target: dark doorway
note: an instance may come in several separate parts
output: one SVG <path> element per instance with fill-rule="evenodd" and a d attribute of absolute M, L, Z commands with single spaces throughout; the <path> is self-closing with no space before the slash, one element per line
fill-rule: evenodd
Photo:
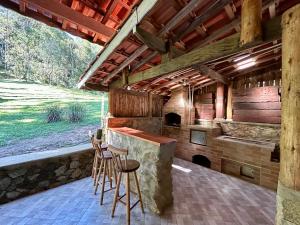
<path fill-rule="evenodd" d="M 180 127 L 181 121 L 181 116 L 175 113 L 169 113 L 165 115 L 165 124 L 168 126 L 173 126 Z"/>
<path fill-rule="evenodd" d="M 192 158 L 192 162 L 199 165 L 209 168 L 211 168 L 211 161 L 206 157 L 202 155 L 194 155 Z"/>

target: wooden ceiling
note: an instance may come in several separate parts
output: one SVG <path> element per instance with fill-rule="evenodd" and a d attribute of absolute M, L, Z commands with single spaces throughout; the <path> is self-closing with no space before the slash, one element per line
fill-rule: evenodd
<path fill-rule="evenodd" d="M 146 79 L 141 79 L 137 76 L 143 76 L 143 71 L 147 71 L 155 68 L 171 59 L 179 58 L 196 50 L 204 48 L 239 33 L 240 29 L 241 0 L 153 0 L 149 1 L 143 0 L 53 0 L 46 1 L 40 0 L 0 0 L 0 4 L 23 14 L 91 41 L 104 45 L 104 49 L 99 53 L 80 78 L 79 86 L 106 91 L 108 86 L 113 86 L 129 75 L 134 82 L 129 82 L 129 86 L 134 90 L 153 92 L 157 94 L 168 95 L 171 90 L 181 85 L 189 84 L 196 89 L 221 81 L 225 83 L 229 80 L 241 75 L 255 71 L 272 68 L 281 68 L 281 38 L 273 39 L 228 55 L 216 57 L 183 68 Z M 287 9 L 300 2 L 300 0 L 263 0 L 263 6 L 262 19 L 264 24 L 274 21 L 280 24 L 280 15 Z M 244 59 L 251 58 L 256 60 L 255 66 L 242 70 L 237 69 L 236 62 L 242 55 Z M 148 34 L 153 36 L 149 39 L 145 38 Z"/>
<path fill-rule="evenodd" d="M 46 23 L 47 25 L 61 29 L 71 34 L 101 45 L 104 45 L 111 40 L 120 27 L 130 14 L 132 10 L 141 0 L 0 0 L 0 5 L 37 20 Z"/>
<path fill-rule="evenodd" d="M 174 55 L 169 57 L 176 57 L 189 52 L 203 47 L 232 35 L 240 31 L 240 24 L 241 0 L 205 0 L 201 1 L 173 0 L 160 0 L 145 18 L 139 23 L 138 27 L 158 37 L 167 42 Z M 142 80 L 130 85 L 131 89 L 142 91 L 149 91 L 158 94 L 167 95 L 173 89 L 181 85 L 189 84 L 196 89 L 210 85 L 220 80 L 213 76 L 212 77 L 211 72 L 227 80 L 251 72 L 268 68 L 280 68 L 281 60 L 281 39 L 269 41 L 229 56 L 207 61 L 201 65 L 200 70 L 196 65 L 151 79 Z M 122 73 L 129 73 L 130 76 L 140 76 L 139 71 L 146 71 L 151 68 L 161 64 L 164 59 L 163 52 L 151 47 L 151 43 L 146 43 L 139 37 L 139 33 L 132 31 L 97 68 L 95 71 L 92 70 L 94 61 L 86 71 L 92 75 L 84 82 L 96 85 L 108 85 L 118 80 L 122 79 Z M 287 9 L 299 2 L 291 0 L 281 0 L 271 1 L 263 1 L 263 12 L 262 14 L 263 22 L 274 20 Z M 238 70 L 235 63 L 243 55 L 244 59 L 251 58 L 256 60 L 256 66 L 242 70 Z M 82 77 L 86 77 L 85 73 Z"/>

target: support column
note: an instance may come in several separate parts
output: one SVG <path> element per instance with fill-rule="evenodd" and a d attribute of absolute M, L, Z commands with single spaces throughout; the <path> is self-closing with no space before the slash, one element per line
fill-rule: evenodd
<path fill-rule="evenodd" d="M 227 97 L 227 106 L 226 119 L 230 121 L 232 121 L 232 103 L 233 105 L 232 100 L 232 93 L 233 83 L 232 80 L 228 86 Z"/>
<path fill-rule="evenodd" d="M 225 111 L 224 106 L 224 84 L 219 82 L 217 83 L 216 100 L 216 118 L 217 120 L 224 119 L 224 115 Z"/>
<path fill-rule="evenodd" d="M 280 155 L 281 159 L 280 164 L 280 170 L 277 194 L 277 206 L 276 225 L 293 225 L 300 224 L 300 112 L 300 44 L 299 36 L 300 32 L 300 3 L 284 13 L 282 17 L 282 91 L 282 110 L 280 150 Z"/>
<path fill-rule="evenodd" d="M 262 17 L 262 0 L 242 0 L 241 21 L 241 29 L 240 44 L 241 46 L 252 42 L 256 40 L 257 40 L 261 39 L 262 35 L 262 27 L 261 23 Z"/>

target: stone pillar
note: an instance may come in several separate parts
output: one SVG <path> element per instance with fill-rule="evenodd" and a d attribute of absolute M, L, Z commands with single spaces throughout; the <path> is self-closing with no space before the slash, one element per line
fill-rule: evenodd
<path fill-rule="evenodd" d="M 224 119 L 224 112 L 225 114 L 224 105 L 224 84 L 219 82 L 217 84 L 216 101 L 216 118 L 217 120 Z"/>
<path fill-rule="evenodd" d="M 228 87 L 227 96 L 227 106 L 226 119 L 230 121 L 232 121 L 232 103 L 233 105 L 232 100 L 232 94 L 233 82 L 231 81 Z"/>
<path fill-rule="evenodd" d="M 276 225 L 293 225 L 300 224 L 300 41 L 299 37 L 300 31 L 300 3 L 284 13 L 282 17 L 282 91 L 282 110 L 280 150 L 281 157 L 279 178 L 277 194 L 277 206 Z"/>
<path fill-rule="evenodd" d="M 241 28 L 240 45 L 244 45 L 253 42 L 253 41 L 261 39 L 262 33 L 262 27 L 261 23 L 262 15 L 262 0 L 242 0 L 241 21 Z"/>

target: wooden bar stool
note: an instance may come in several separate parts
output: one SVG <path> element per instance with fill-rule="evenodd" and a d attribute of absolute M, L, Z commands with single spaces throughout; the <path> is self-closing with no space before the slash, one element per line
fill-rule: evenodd
<path fill-rule="evenodd" d="M 102 205 L 103 203 L 104 193 L 111 190 L 116 188 L 112 186 L 112 176 L 114 175 L 115 184 L 117 179 L 116 176 L 116 172 L 113 166 L 112 157 L 112 156 L 111 152 L 107 151 L 107 147 L 105 148 L 99 147 L 101 146 L 101 142 L 94 137 L 93 136 L 92 141 L 93 146 L 96 150 L 95 149 L 97 156 L 95 163 L 95 168 L 94 173 L 96 173 L 95 178 L 95 189 L 94 194 L 96 194 L 99 185 L 99 181 L 103 170 L 103 173 L 101 187 L 100 204 Z M 108 182 L 110 183 L 110 189 L 106 190 L 105 189 L 106 177 L 108 178 Z"/>
<path fill-rule="evenodd" d="M 130 160 L 127 160 L 128 150 L 126 149 L 122 149 L 116 148 L 109 144 L 108 149 L 112 154 L 113 160 L 113 162 L 115 167 L 118 173 L 117 185 L 114 197 L 111 217 L 112 216 L 113 218 L 116 206 L 116 205 L 118 201 L 126 205 L 126 210 L 127 224 L 129 225 L 130 223 L 130 212 L 140 201 L 140 206 L 143 213 L 144 213 L 144 211 L 142 199 L 138 180 L 137 176 L 136 171 L 139 168 L 140 164 L 138 161 L 129 159 Z M 136 202 L 131 206 L 130 205 L 130 179 L 129 177 L 130 173 L 133 173 L 138 193 L 139 200 Z M 125 175 L 126 173 L 126 182 L 125 186 L 126 188 L 126 192 L 123 196 L 119 196 L 119 190 L 123 172 Z M 126 197 L 126 203 L 121 200 L 125 195 Z"/>
<path fill-rule="evenodd" d="M 94 150 L 95 150 L 94 158 L 93 163 L 92 169 L 92 173 L 91 177 L 93 178 L 94 182 L 94 187 L 96 184 L 96 178 L 98 173 L 99 165 L 100 165 L 102 160 L 101 158 L 101 154 L 99 154 L 99 152 L 96 146 L 100 146 L 102 152 L 103 151 L 107 151 L 107 144 L 103 143 L 102 142 L 102 141 L 95 138 L 95 136 L 90 133 L 91 142 Z"/>

